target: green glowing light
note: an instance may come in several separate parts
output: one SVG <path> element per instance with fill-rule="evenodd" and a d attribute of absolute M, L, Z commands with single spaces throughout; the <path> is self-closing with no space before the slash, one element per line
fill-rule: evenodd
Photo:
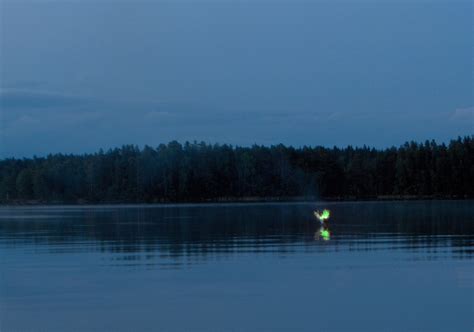
<path fill-rule="evenodd" d="M 326 209 L 325 209 L 321 212 L 323 213 L 319 213 L 319 211 L 315 211 L 314 214 L 318 220 L 320 220 L 322 222 L 328 219 L 329 219 L 330 215 L 330 211 Z"/>
<path fill-rule="evenodd" d="M 330 215 L 330 211 L 326 209 L 324 209 L 321 215 L 321 219 L 324 220 L 329 219 Z"/>

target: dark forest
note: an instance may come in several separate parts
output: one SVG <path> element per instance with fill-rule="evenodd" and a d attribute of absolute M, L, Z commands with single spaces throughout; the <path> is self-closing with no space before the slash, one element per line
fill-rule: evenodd
<path fill-rule="evenodd" d="M 154 148 L 149 146 L 142 148 L 132 145 L 91 154 L 76 155 L 52 154 L 47 156 L 19 159 L 4 159 L 0 161 L 0 203 L 122 203 L 184 202 L 312 199 L 378 199 L 441 198 L 463 198 L 474 197 L 474 135 L 453 140 L 447 145 L 428 140 L 424 143 L 408 142 L 401 146 L 378 150 L 373 148 L 349 146 L 345 148 L 307 147 L 296 148 L 281 145 L 270 146 L 234 147 L 230 145 L 211 145 L 204 143 L 189 143 L 181 144 L 175 141 Z"/>

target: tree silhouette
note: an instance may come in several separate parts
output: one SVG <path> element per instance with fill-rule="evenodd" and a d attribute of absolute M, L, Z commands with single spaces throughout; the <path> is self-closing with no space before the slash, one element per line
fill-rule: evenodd
<path fill-rule="evenodd" d="M 175 141 L 155 147 L 145 146 L 142 150 L 133 144 L 93 154 L 75 155 L 58 154 L 32 158 L 0 160 L 0 203 L 49 202 L 88 202 L 92 203 L 111 202 L 194 202 L 227 200 L 312 198 L 351 199 L 426 197 L 459 198 L 474 197 L 474 135 L 453 140 L 447 145 L 429 141 L 422 143 L 408 142 L 398 148 L 393 147 L 381 150 L 365 147 L 327 148 L 318 146 L 297 148 L 282 145 L 270 146 L 235 147 L 228 145 L 187 142 L 183 145 Z"/>

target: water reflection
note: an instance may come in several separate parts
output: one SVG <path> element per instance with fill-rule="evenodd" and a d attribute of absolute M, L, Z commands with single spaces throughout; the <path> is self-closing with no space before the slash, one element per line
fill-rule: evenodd
<path fill-rule="evenodd" d="M 73 252 L 107 252 L 115 262 L 130 262 L 163 259 L 172 261 L 184 257 L 196 261 L 238 253 L 274 253 L 280 255 L 289 255 L 296 252 L 360 251 L 395 250 L 420 253 L 424 259 L 438 259 L 449 256 L 461 259 L 472 257 L 474 215 L 472 202 L 464 201 L 449 202 L 339 203 L 331 205 L 333 216 L 330 230 L 327 224 L 316 230 L 313 214 L 315 204 L 278 204 L 169 206 L 121 207 L 82 207 L 6 208 L 0 209 L 0 248 L 19 248 L 36 252 L 68 253 Z"/>
<path fill-rule="evenodd" d="M 0 331 L 7 331 L 115 331 L 258 330 L 313 331 L 315 311 L 324 319 L 318 321 L 318 328 L 327 331 L 380 331 L 389 328 L 397 331 L 420 330 L 464 331 L 472 327 L 472 275 L 474 207 L 471 201 L 450 202 L 342 203 L 324 205 L 331 210 L 331 221 L 321 228 L 313 213 L 318 204 L 270 204 L 189 206 L 0 208 Z"/>
<path fill-rule="evenodd" d="M 329 230 L 329 227 L 323 224 L 315 234 L 314 236 L 315 240 L 318 240 L 329 241 L 330 239 L 331 234 Z"/>

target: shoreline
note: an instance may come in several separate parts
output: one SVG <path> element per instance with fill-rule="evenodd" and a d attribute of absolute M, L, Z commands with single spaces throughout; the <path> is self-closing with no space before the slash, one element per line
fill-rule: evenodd
<path fill-rule="evenodd" d="M 425 195 L 382 195 L 384 196 L 362 197 L 319 197 L 313 196 L 299 197 L 253 197 L 231 198 L 220 198 L 212 200 L 186 201 L 159 200 L 153 201 L 106 201 L 94 202 L 82 200 L 72 201 L 46 201 L 28 200 L 4 202 L 0 202 L 0 207 L 19 206 L 57 206 L 61 205 L 80 206 L 89 206 L 110 205 L 114 206 L 131 205 L 182 205 L 191 204 L 195 205 L 204 204 L 218 204 L 273 203 L 297 203 L 320 202 L 362 202 L 407 201 L 428 201 L 451 200 L 469 200 L 474 199 L 474 197 L 470 197 Z"/>

